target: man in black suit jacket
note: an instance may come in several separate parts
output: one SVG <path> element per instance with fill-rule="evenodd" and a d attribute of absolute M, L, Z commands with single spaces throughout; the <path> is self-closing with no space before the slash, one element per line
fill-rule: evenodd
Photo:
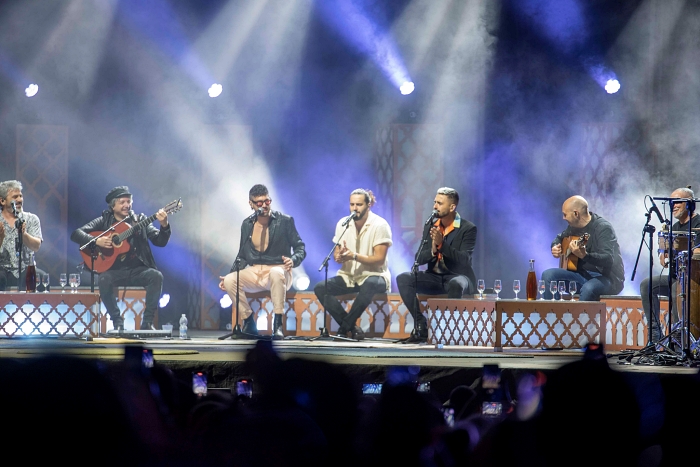
<path fill-rule="evenodd" d="M 236 317 L 235 312 L 236 295 L 239 300 L 239 312 L 244 319 L 243 334 L 257 334 L 257 328 L 252 310 L 246 299 L 245 292 L 259 292 L 269 289 L 274 312 L 273 339 L 283 339 L 283 317 L 286 292 L 292 285 L 292 268 L 299 266 L 306 256 L 305 245 L 298 234 L 293 218 L 270 209 L 271 201 L 266 186 L 258 184 L 252 187 L 249 193 L 249 204 L 254 213 L 242 222 L 239 252 L 229 274 L 220 278 L 219 289 L 226 291 L 234 303 L 233 321 Z M 240 277 L 240 285 L 237 279 L 237 269 Z"/>
<path fill-rule="evenodd" d="M 417 255 L 417 265 L 427 264 L 427 270 L 407 272 L 397 275 L 397 284 L 403 301 L 414 319 L 414 330 L 405 343 L 421 343 L 427 341 L 428 331 L 426 319 L 420 311 L 417 294 L 447 294 L 449 298 L 461 298 L 464 293 L 471 294 L 475 292 L 476 280 L 471 264 L 477 236 L 477 228 L 473 223 L 461 218 L 456 210 L 459 202 L 459 195 L 455 189 L 445 187 L 438 189 L 434 202 L 433 222 L 427 222 L 422 236 L 426 242 Z"/>

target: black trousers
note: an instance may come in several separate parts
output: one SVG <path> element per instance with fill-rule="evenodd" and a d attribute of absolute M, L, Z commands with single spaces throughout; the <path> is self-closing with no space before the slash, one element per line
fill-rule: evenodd
<path fill-rule="evenodd" d="M 410 272 L 401 273 L 397 277 L 397 284 L 402 300 L 414 319 L 414 323 L 425 323 L 425 318 L 420 311 L 417 294 L 439 295 L 447 293 L 448 298 L 462 298 L 463 294 L 473 288 L 468 278 L 462 275 L 446 274 L 436 274 L 432 272 L 424 271 L 418 271 L 416 277 Z"/>
<path fill-rule="evenodd" d="M 328 280 L 328 287 L 325 286 L 325 281 L 317 283 L 314 288 L 314 292 L 324 307 L 335 320 L 343 330 L 349 331 L 353 329 L 357 320 L 371 302 L 375 294 L 386 292 L 386 282 L 384 278 L 380 276 L 369 276 L 360 286 L 348 287 L 342 277 L 336 276 Z M 358 293 L 351 307 L 350 311 L 346 313 L 336 296 L 351 293 Z"/>
<path fill-rule="evenodd" d="M 101 273 L 99 277 L 99 289 L 101 298 L 113 322 L 116 318 L 121 319 L 114 288 L 121 286 L 144 286 L 146 291 L 145 306 L 143 317 L 143 322 L 152 322 L 158 308 L 158 304 L 162 291 L 163 276 L 161 272 L 156 269 L 140 266 L 135 268 L 110 270 Z"/>
<path fill-rule="evenodd" d="M 18 283 L 21 284 L 20 290 L 25 292 L 26 288 L 25 284 L 26 280 L 26 269 L 23 267 L 21 276 L 19 282 L 10 271 L 0 268 L 0 291 L 17 291 L 17 287 Z M 46 272 L 36 267 L 37 277 L 40 277 L 46 274 Z"/>

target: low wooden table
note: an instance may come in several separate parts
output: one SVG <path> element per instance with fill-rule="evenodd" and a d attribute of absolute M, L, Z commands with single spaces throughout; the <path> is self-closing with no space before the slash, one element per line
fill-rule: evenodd
<path fill-rule="evenodd" d="M 80 291 L 75 293 L 65 292 L 43 292 L 33 293 L 5 291 L 0 293 L 0 337 L 43 336 L 55 336 L 59 337 L 72 336 L 82 337 L 98 335 L 98 326 L 100 310 L 100 297 L 98 292 Z"/>
<path fill-rule="evenodd" d="M 493 346 L 496 351 L 502 351 L 503 347 L 548 348 L 581 348 L 590 342 L 600 342 L 604 340 L 606 317 L 606 305 L 602 302 L 544 300 L 446 299 L 428 299 L 429 343 L 439 345 Z"/>

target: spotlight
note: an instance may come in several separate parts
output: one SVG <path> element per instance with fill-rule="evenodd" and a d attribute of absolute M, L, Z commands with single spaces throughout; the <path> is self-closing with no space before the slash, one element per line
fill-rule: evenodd
<path fill-rule="evenodd" d="M 25 94 L 27 97 L 31 97 L 35 96 L 38 92 L 39 88 L 37 84 L 31 83 L 25 90 Z"/>
<path fill-rule="evenodd" d="M 163 294 L 159 300 L 159 307 L 162 308 L 166 307 L 168 304 L 170 299 L 170 295 L 166 293 L 167 294 Z"/>
<path fill-rule="evenodd" d="M 399 88 L 402 95 L 406 95 L 410 94 L 414 91 L 415 87 L 414 83 L 410 81 L 406 81 L 401 84 L 400 88 Z"/>
<path fill-rule="evenodd" d="M 212 84 L 208 90 L 208 93 L 210 97 L 214 98 L 219 96 L 222 92 L 223 88 L 221 84 L 215 83 L 213 84 Z"/>
<path fill-rule="evenodd" d="M 619 90 L 621 86 L 618 80 L 616 79 L 609 79 L 606 83 L 605 85 L 605 89 L 607 93 L 611 94 L 615 93 Z"/>
<path fill-rule="evenodd" d="M 227 308 L 230 306 L 232 306 L 232 301 L 228 294 L 224 294 L 221 298 L 219 302 L 221 307 L 223 308 Z"/>
<path fill-rule="evenodd" d="M 294 288 L 299 291 L 306 290 L 307 290 L 310 284 L 310 280 L 308 276 L 304 275 L 302 276 L 296 277 L 294 280 Z"/>

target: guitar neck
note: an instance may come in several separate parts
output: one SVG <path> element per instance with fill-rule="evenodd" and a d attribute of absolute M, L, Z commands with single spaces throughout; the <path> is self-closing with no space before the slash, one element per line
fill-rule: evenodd
<path fill-rule="evenodd" d="M 134 232 L 140 228 L 153 222 L 156 218 L 156 213 L 150 216 L 136 223 L 136 224 L 120 234 L 118 236 L 120 242 L 130 237 Z"/>

